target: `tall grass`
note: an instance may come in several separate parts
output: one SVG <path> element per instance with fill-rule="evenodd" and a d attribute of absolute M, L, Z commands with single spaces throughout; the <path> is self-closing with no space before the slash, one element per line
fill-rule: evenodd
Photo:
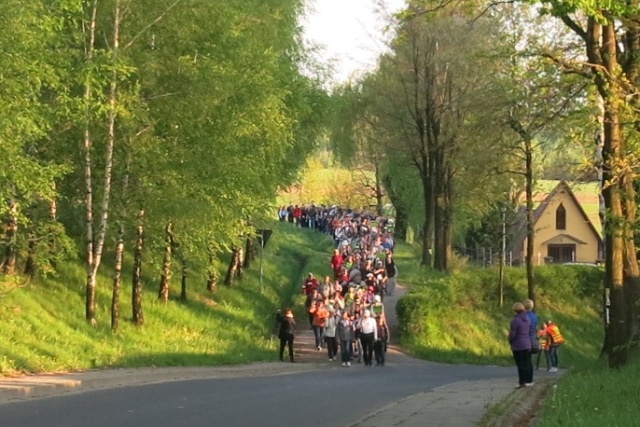
<path fill-rule="evenodd" d="M 637 354 L 633 354 L 634 358 L 624 369 L 614 370 L 607 368 L 605 360 L 596 361 L 587 367 L 570 372 L 555 385 L 545 402 L 538 426 L 544 427 L 565 425 L 591 427 L 609 426 L 614 427 L 640 426 L 640 409 L 636 402 L 637 398 L 640 394 L 640 361 Z"/>
<path fill-rule="evenodd" d="M 402 343 L 411 352 L 417 356 L 431 360 L 452 363 L 494 364 L 509 365 L 513 363 L 510 349 L 506 339 L 514 302 L 527 298 L 526 270 L 522 268 L 506 268 L 505 273 L 503 306 L 499 306 L 499 278 L 497 268 L 479 268 L 469 267 L 452 275 L 446 276 L 420 267 L 412 247 L 400 245 L 396 257 L 400 272 L 399 282 L 409 284 L 410 292 L 398 304 L 397 310 L 403 328 Z M 537 312 L 541 320 L 553 319 L 560 327 L 567 341 L 560 351 L 561 367 L 568 368 L 582 366 L 597 359 L 603 338 L 603 329 L 600 314 L 602 279 L 603 272 L 596 268 L 576 266 L 543 266 L 536 268 Z"/>
<path fill-rule="evenodd" d="M 190 271 L 187 302 L 179 301 L 179 273 L 173 276 L 171 301 L 166 305 L 157 301 L 158 277 L 146 277 L 143 301 L 145 325 L 138 328 L 131 323 L 131 288 L 124 283 L 120 299 L 122 319 L 118 333 L 113 333 L 110 328 L 111 278 L 101 276 L 97 288 L 97 326 L 89 326 L 84 319 L 84 269 L 77 263 L 62 264 L 58 278 L 34 282 L 24 287 L 15 288 L 13 280 L 0 279 L 0 366 L 0 374 L 7 375 L 23 372 L 61 371 L 108 367 L 163 366 L 198 366 L 232 364 L 275 359 L 275 342 L 271 339 L 275 309 L 296 303 L 304 274 L 310 270 L 327 272 L 331 241 L 328 237 L 306 230 L 294 230 L 290 224 L 273 223 L 274 232 L 264 252 L 262 287 L 259 278 L 259 259 L 255 260 L 241 282 L 236 280 L 232 288 L 220 284 L 216 293 L 206 292 L 204 271 Z"/>

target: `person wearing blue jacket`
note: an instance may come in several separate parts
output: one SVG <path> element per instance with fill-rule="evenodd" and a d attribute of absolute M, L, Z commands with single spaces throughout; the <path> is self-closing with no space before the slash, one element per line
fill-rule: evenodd
<path fill-rule="evenodd" d="M 533 386 L 533 367 L 531 355 L 531 341 L 529 333 L 530 325 L 530 321 L 524 306 L 522 303 L 518 302 L 513 305 L 514 316 L 510 324 L 510 328 L 508 338 L 518 373 L 518 389 L 527 386 Z"/>
<path fill-rule="evenodd" d="M 538 322 L 538 318 L 537 314 L 533 311 L 534 307 L 534 301 L 530 299 L 526 299 L 523 303 L 527 315 L 530 321 L 530 326 L 529 333 L 532 349 L 532 354 L 536 354 L 540 351 L 540 347 L 537 336 Z"/>

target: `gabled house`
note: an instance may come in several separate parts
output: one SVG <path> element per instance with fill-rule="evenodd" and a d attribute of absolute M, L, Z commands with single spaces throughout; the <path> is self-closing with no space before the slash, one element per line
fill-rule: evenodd
<path fill-rule="evenodd" d="M 534 211 L 534 264 L 575 262 L 580 263 L 595 263 L 603 259 L 603 242 L 600 234 L 586 213 L 566 181 L 560 181 L 558 185 L 548 194 L 544 198 Z M 526 209 L 522 209 L 516 216 L 517 220 L 513 232 L 513 239 L 512 258 L 514 263 L 523 265 L 525 261 L 527 240 Z"/>

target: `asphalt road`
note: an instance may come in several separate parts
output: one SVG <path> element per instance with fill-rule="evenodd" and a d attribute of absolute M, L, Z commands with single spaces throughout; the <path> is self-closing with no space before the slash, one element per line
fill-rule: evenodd
<path fill-rule="evenodd" d="M 11 427 L 91 426 L 96 427 L 131 426 L 141 427 L 174 426 L 284 426 L 327 427 L 346 426 L 395 401 L 454 382 L 470 380 L 495 379 L 513 377 L 513 369 L 457 365 L 446 365 L 421 362 L 399 354 L 389 356 L 388 365 L 383 368 L 367 367 L 357 364 L 349 368 L 340 367 L 300 373 L 265 377 L 181 381 L 95 391 L 7 404 L 0 407 L 0 426 Z"/>
<path fill-rule="evenodd" d="M 238 367 L 239 374 L 232 377 L 215 376 L 216 368 L 191 371 L 169 370 L 169 375 L 160 375 L 150 384 L 148 370 L 133 370 L 124 375 L 109 371 L 63 376 L 55 380 L 89 385 L 74 392 L 67 387 L 41 398 L 37 394 L 43 387 L 35 387 L 32 398 L 27 394 L 20 400 L 5 399 L 0 407 L 0 427 L 115 427 L 203 426 L 246 427 L 297 426 L 312 427 L 412 425 L 439 426 L 474 425 L 487 407 L 481 403 L 501 398 L 515 381 L 515 368 L 438 364 L 415 359 L 402 353 L 396 345 L 390 346 L 385 367 L 369 367 L 356 363 L 349 367 L 341 367 L 339 361 L 328 362 L 325 351 L 316 352 L 311 332 L 305 323 L 304 316 L 298 316 L 301 329 L 296 338 L 297 364 L 274 362 L 269 373 L 263 366 L 257 373 L 242 375 L 244 367 Z M 393 345 L 397 343 L 397 319 L 395 315 L 395 303 L 405 290 L 400 287 L 398 294 L 385 300 Z M 53 378 L 42 376 L 24 380 L 45 385 Z M 16 384 L 5 381 L 6 392 Z M 98 376 L 98 380 L 88 381 L 93 376 Z M 383 413 L 384 408 L 393 408 Z"/>

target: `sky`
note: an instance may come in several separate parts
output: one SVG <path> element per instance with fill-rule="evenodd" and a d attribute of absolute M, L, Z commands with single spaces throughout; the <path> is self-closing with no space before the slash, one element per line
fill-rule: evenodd
<path fill-rule="evenodd" d="M 325 65 L 331 65 L 333 69 L 332 80 L 337 83 L 342 83 L 353 77 L 360 75 L 375 68 L 377 59 L 385 49 L 383 29 L 386 23 L 379 13 L 376 13 L 376 3 L 382 3 L 387 11 L 399 11 L 404 4 L 404 0 L 307 0 L 307 16 L 302 20 L 305 40 L 320 48 L 319 54 L 315 58 Z"/>

